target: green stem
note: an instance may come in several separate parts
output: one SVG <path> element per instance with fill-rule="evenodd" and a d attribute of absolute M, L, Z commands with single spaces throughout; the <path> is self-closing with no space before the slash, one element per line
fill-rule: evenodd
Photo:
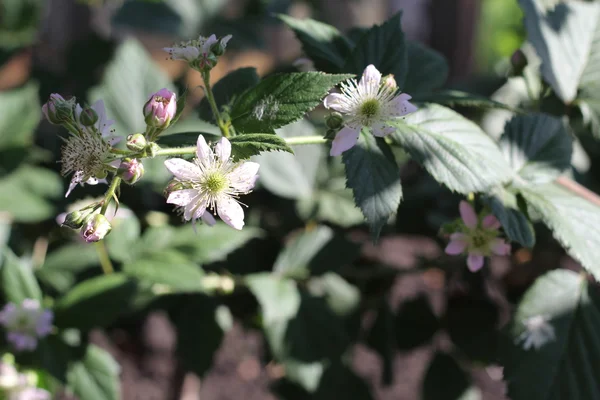
<path fill-rule="evenodd" d="M 104 241 L 100 241 L 95 243 L 96 249 L 100 263 L 102 269 L 104 274 L 108 275 L 113 273 L 114 269 L 107 251 Z"/>
<path fill-rule="evenodd" d="M 191 147 L 169 148 L 159 149 L 155 154 L 155 156 L 169 156 L 176 155 L 195 154 L 196 150 L 196 146 L 189 146 Z"/>
<path fill-rule="evenodd" d="M 212 90 L 210 83 L 210 71 L 206 71 L 201 73 L 205 88 L 205 93 L 208 101 L 210 105 L 214 116 L 220 129 L 223 136 L 227 138 L 230 136 L 228 127 L 223 120 L 218 109 Z"/>
<path fill-rule="evenodd" d="M 108 207 L 115 193 L 121 182 L 121 178 L 117 176 L 114 176 L 110 186 L 106 193 L 104 198 L 102 202 L 102 207 L 100 212 L 103 216 L 105 214 Z"/>
<path fill-rule="evenodd" d="M 111 153 L 116 154 L 129 156 L 133 154 L 135 153 L 133 152 L 128 150 L 124 150 L 113 148 L 110 149 Z"/>

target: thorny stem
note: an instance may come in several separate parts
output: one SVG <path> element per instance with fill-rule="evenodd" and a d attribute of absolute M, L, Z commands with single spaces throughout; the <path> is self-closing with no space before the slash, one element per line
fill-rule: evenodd
<path fill-rule="evenodd" d="M 112 274 L 114 271 L 114 269 L 107 251 L 104 241 L 100 241 L 95 243 L 96 249 L 102 269 L 105 275 Z"/>
<path fill-rule="evenodd" d="M 229 137 L 229 129 L 223 120 L 218 109 L 212 90 L 210 83 L 210 71 L 205 71 L 201 73 L 205 88 L 206 97 L 211 107 L 214 116 L 217 122 L 223 136 L 227 138 Z"/>
<path fill-rule="evenodd" d="M 113 197 L 121 182 L 121 178 L 118 176 L 114 176 L 110 186 L 106 193 L 104 198 L 102 202 L 102 207 L 100 213 L 103 215 L 105 215 L 107 209 Z"/>

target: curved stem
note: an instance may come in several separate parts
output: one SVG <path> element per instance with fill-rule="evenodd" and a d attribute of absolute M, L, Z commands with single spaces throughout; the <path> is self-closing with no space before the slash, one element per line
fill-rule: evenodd
<path fill-rule="evenodd" d="M 210 71 L 206 71 L 201 73 L 204 83 L 205 89 L 205 93 L 208 101 L 210 105 L 214 116 L 220 129 L 223 136 L 227 138 L 230 136 L 228 127 L 223 120 L 218 109 L 212 90 L 210 83 Z"/>
<path fill-rule="evenodd" d="M 99 260 L 104 274 L 110 274 L 114 272 L 114 269 L 107 251 L 104 241 L 100 241 L 95 243 L 95 245 Z"/>
<path fill-rule="evenodd" d="M 109 204 L 113 197 L 121 182 L 121 178 L 118 176 L 114 176 L 110 186 L 106 193 L 104 198 L 102 202 L 102 207 L 100 212 L 103 216 L 105 214 Z"/>

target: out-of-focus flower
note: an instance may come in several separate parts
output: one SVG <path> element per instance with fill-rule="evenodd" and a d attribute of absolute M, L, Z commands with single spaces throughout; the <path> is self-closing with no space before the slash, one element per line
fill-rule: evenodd
<path fill-rule="evenodd" d="M 175 93 L 172 92 L 165 88 L 164 88 L 151 95 L 149 99 L 144 106 L 143 111 L 146 123 L 153 128 L 166 129 L 170 124 L 177 112 L 177 102 Z"/>
<path fill-rule="evenodd" d="M 405 93 L 399 94 L 396 89 L 391 86 L 389 80 L 382 82 L 382 75 L 373 65 L 369 65 L 364 71 L 362 77 L 358 83 L 354 78 L 341 85 L 341 93 L 333 93 L 327 96 L 324 101 L 324 106 L 344 114 L 348 117 L 343 128 L 337 134 L 332 144 L 330 155 L 337 156 L 350 149 L 357 143 L 362 127 L 370 128 L 372 135 L 379 137 L 385 137 L 395 130 L 386 124 L 389 120 L 409 114 L 417 110 L 417 107 L 410 103 L 411 96 Z"/>
<path fill-rule="evenodd" d="M 75 104 L 75 98 L 66 101 L 60 94 L 52 93 L 47 103 L 42 106 L 42 111 L 48 121 L 53 124 L 59 125 L 73 120 L 73 108 Z"/>
<path fill-rule="evenodd" d="M 142 163 L 137 159 L 125 159 L 122 160 L 117 172 L 117 173 L 122 179 L 126 184 L 132 185 L 139 181 L 143 176 L 145 171 Z"/>
<path fill-rule="evenodd" d="M 241 230 L 244 225 L 244 212 L 237 199 L 239 195 L 249 193 L 253 188 L 258 175 L 259 164 L 252 162 L 234 162 L 231 158 L 231 143 L 225 138 L 221 138 L 213 150 L 207 144 L 204 138 L 201 134 L 197 142 L 196 158 L 191 162 L 176 158 L 165 161 L 165 165 L 174 176 L 176 182 L 180 182 L 184 189 L 172 191 L 168 196 L 167 203 L 174 204 L 180 207 L 183 212 L 183 218 L 187 221 L 194 221 L 202 217 L 205 222 L 211 224 L 211 215 L 206 210 L 215 211 L 224 222 L 236 229 Z"/>
<path fill-rule="evenodd" d="M 50 333 L 52 328 L 53 314 L 50 310 L 43 309 L 37 300 L 33 299 L 26 299 L 19 305 L 9 302 L 0 312 L 0 324 L 4 326 L 7 332 L 7 339 L 17 351 L 33 350 L 37 347 L 38 339 L 46 336 Z"/>
<path fill-rule="evenodd" d="M 537 315 L 527 318 L 523 323 L 525 329 L 521 335 L 517 338 L 517 342 L 523 342 L 522 345 L 525 350 L 528 350 L 533 347 L 537 350 L 549 342 L 556 339 L 554 327 L 550 324 L 544 316 Z"/>
<path fill-rule="evenodd" d="M 207 38 L 200 36 L 199 39 L 186 41 L 163 49 L 169 53 L 172 60 L 180 60 L 187 61 L 191 67 L 200 71 L 209 70 L 216 65 L 217 57 L 223 54 L 229 41 L 232 36 L 228 35 L 218 40 L 214 34 Z"/>
<path fill-rule="evenodd" d="M 503 239 L 498 237 L 500 234 L 499 230 L 500 224 L 496 217 L 490 214 L 486 215 L 481 218 L 477 214 L 471 204 L 464 200 L 459 204 L 459 209 L 462 221 L 462 226 L 457 233 L 455 232 L 450 235 L 450 241 L 445 250 L 448 255 L 468 254 L 467 261 L 467 265 L 470 270 L 474 272 L 482 268 L 484 264 L 484 258 L 493 254 L 498 255 L 506 255 L 510 254 L 510 245 Z"/>
<path fill-rule="evenodd" d="M 22 385 L 26 384 L 26 376 L 19 374 L 14 366 L 5 362 L 0 361 L 0 389 L 6 390 L 10 390 Z"/>
<path fill-rule="evenodd" d="M 85 216 L 84 221 L 91 216 L 100 213 L 100 207 L 95 207 L 104 199 L 101 197 L 97 198 L 87 197 L 83 199 L 75 201 L 67 206 L 66 211 L 56 216 L 56 222 L 60 225 L 66 224 L 66 218 L 69 213 L 77 212 L 78 211 Z M 117 224 L 122 220 L 129 218 L 133 215 L 132 211 L 126 207 L 122 205 L 117 209 L 114 202 L 111 202 L 108 207 L 105 215 L 113 225 Z"/>
<path fill-rule="evenodd" d="M 112 229 L 111 224 L 105 216 L 101 214 L 95 214 L 87 220 L 80 230 L 81 237 L 88 243 L 97 242 L 105 238 L 105 236 L 109 234 Z"/>

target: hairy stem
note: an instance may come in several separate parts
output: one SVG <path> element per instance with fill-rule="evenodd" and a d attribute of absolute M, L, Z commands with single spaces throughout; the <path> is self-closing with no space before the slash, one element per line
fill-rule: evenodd
<path fill-rule="evenodd" d="M 106 248 L 104 241 L 100 241 L 95 243 L 96 249 L 103 273 L 107 275 L 113 273 L 114 269 Z"/>
<path fill-rule="evenodd" d="M 116 191 L 120 185 L 121 181 L 121 178 L 117 176 L 114 176 L 110 186 L 109 187 L 102 202 L 101 214 L 104 215 Z"/>
<path fill-rule="evenodd" d="M 206 71 L 202 72 L 202 76 L 205 88 L 205 93 L 208 101 L 210 105 L 214 116 L 220 129 L 223 136 L 227 138 L 229 137 L 229 129 L 223 120 L 218 109 L 212 90 L 210 83 L 210 71 Z"/>

